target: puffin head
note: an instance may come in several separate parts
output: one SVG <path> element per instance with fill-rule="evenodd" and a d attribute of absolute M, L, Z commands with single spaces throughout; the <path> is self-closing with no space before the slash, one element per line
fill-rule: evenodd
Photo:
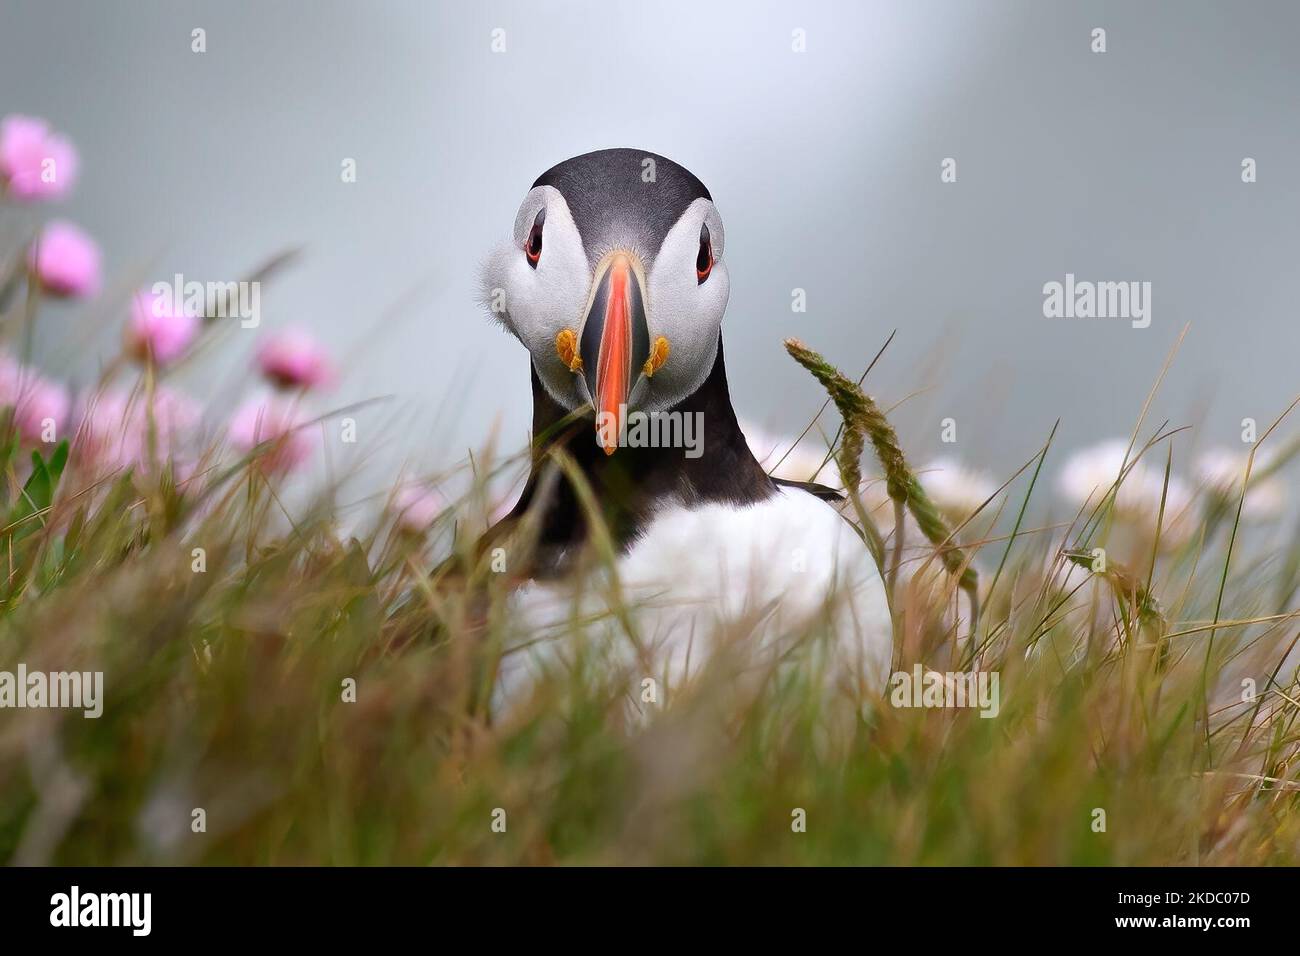
<path fill-rule="evenodd" d="M 551 398 L 568 411 L 592 408 L 600 435 L 602 420 L 622 424 L 625 411 L 666 411 L 694 393 L 706 381 L 715 361 L 729 289 L 723 225 L 706 186 L 691 172 L 661 155 L 630 149 L 606 149 L 571 158 L 542 173 L 525 196 L 516 217 L 511 238 L 493 251 L 483 271 L 483 298 L 493 316 L 528 348 L 536 375 Z"/>

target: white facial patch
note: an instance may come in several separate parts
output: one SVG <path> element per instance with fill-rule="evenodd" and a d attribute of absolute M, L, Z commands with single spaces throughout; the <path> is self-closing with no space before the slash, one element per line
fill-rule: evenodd
<path fill-rule="evenodd" d="M 588 400 L 584 383 L 557 359 L 556 336 L 565 328 L 578 328 L 588 298 L 591 274 L 583 243 L 563 196 L 552 186 L 538 186 L 527 194 L 517 214 L 511 241 L 498 246 L 489 257 L 482 271 L 482 299 L 492 315 L 526 346 L 548 394 L 570 411 Z M 542 251 L 534 268 L 523 251 L 536 216 L 544 207 L 546 211 L 542 235 Z"/>
<path fill-rule="evenodd" d="M 724 258 L 725 234 L 720 216 L 711 200 L 701 198 L 694 200 L 667 234 L 647 274 L 646 307 L 651 342 L 663 335 L 671 347 L 668 359 L 649 381 L 643 381 L 631 394 L 637 406 L 647 411 L 664 411 L 694 393 L 704 383 L 715 361 L 721 325 L 729 294 L 729 277 Z M 696 273 L 696 260 L 699 254 L 701 226 L 708 226 L 714 263 L 708 276 L 701 284 Z"/>

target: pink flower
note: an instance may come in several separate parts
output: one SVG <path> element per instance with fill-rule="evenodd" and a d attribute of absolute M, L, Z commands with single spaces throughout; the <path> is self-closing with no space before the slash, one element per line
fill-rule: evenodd
<path fill-rule="evenodd" d="M 187 470 L 185 461 L 181 461 L 188 439 L 201 421 L 201 410 L 192 399 L 170 388 L 160 385 L 154 393 L 152 410 L 147 409 L 145 395 L 117 389 L 108 389 L 83 399 L 78 410 L 78 426 L 75 441 L 77 459 L 95 473 L 110 472 L 129 467 L 147 468 L 155 462 L 171 462 L 178 470 Z"/>
<path fill-rule="evenodd" d="M 187 312 L 182 303 L 173 303 L 168 296 L 142 291 L 134 298 L 125 336 L 128 351 L 141 360 L 151 359 L 159 365 L 169 364 L 181 356 L 190 346 L 198 335 L 201 323 L 200 318 Z"/>
<path fill-rule="evenodd" d="M 275 385 L 282 388 L 316 388 L 330 384 L 334 378 L 334 369 L 325 350 L 316 339 L 303 329 L 291 328 L 270 335 L 259 350 L 257 360 L 262 373 Z"/>
<path fill-rule="evenodd" d="M 57 442 L 61 437 L 61 430 L 69 415 L 70 400 L 66 389 L 6 355 L 0 355 L 0 407 L 12 408 L 14 425 L 23 443 L 29 445 Z"/>
<path fill-rule="evenodd" d="M 76 178 L 78 165 L 76 152 L 68 140 L 52 133 L 44 120 L 20 115 L 10 115 L 0 122 L 0 180 L 4 181 L 10 195 L 21 201 L 62 198 L 71 190 Z"/>
<path fill-rule="evenodd" d="M 442 496 L 432 489 L 419 485 L 406 485 L 398 490 L 393 501 L 393 510 L 396 515 L 397 527 L 402 531 L 415 534 L 421 534 L 429 528 L 446 507 L 446 503 Z"/>
<path fill-rule="evenodd" d="M 96 470 L 110 471 L 125 466 L 135 458 L 138 449 L 128 425 L 132 398 L 124 391 L 112 389 L 79 400 L 76 417 L 78 422 L 74 443 L 74 460 Z"/>
<path fill-rule="evenodd" d="M 63 221 L 51 221 L 44 229 L 29 251 L 28 266 L 44 290 L 55 296 L 86 297 L 99 292 L 101 277 L 101 254 L 98 246 L 91 237 L 74 224 Z"/>
<path fill-rule="evenodd" d="M 175 389 L 160 385 L 155 391 L 152 410 L 152 423 L 159 445 L 169 450 L 174 449 L 180 439 L 186 436 L 197 428 L 202 418 L 202 412 L 198 403 L 187 395 Z M 146 420 L 142 424 L 149 424 Z"/>
<path fill-rule="evenodd" d="M 302 465 L 311 455 L 315 447 L 314 433 L 304 427 L 305 422 L 296 407 L 275 401 L 251 400 L 237 411 L 229 427 L 229 436 L 232 443 L 239 451 L 248 452 L 265 443 L 269 445 L 256 461 L 263 471 L 273 474 L 287 474 Z"/>

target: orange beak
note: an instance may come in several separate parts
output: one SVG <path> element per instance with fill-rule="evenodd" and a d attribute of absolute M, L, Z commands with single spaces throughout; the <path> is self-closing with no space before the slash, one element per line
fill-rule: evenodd
<path fill-rule="evenodd" d="M 617 446 L 610 433 L 621 435 L 624 429 L 628 398 L 634 383 L 634 373 L 640 370 L 649 353 L 649 339 L 641 284 L 631 258 L 627 253 L 619 252 L 611 256 L 598 280 L 581 338 L 581 352 L 596 415 L 598 440 L 607 454 L 612 454 Z"/>

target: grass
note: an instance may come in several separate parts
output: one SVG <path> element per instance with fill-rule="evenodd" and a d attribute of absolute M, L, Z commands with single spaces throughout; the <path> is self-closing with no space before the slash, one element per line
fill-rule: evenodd
<path fill-rule="evenodd" d="M 651 706 L 629 708 L 624 676 L 586 659 L 494 713 L 490 691 L 501 648 L 520 636 L 507 596 L 512 581 L 494 572 L 475 546 L 487 477 L 517 462 L 476 458 L 468 493 L 422 538 L 381 517 L 357 536 L 339 535 L 340 511 L 328 493 L 289 512 L 256 453 L 237 460 L 215 447 L 179 489 L 168 466 L 87 479 L 66 444 L 28 455 L 6 425 L 0 557 L 0 669 L 104 671 L 104 716 L 91 720 L 71 710 L 8 710 L 0 714 L 0 861 L 35 864 L 1271 864 L 1300 862 L 1299 696 L 1292 655 L 1300 622 L 1284 604 L 1296 594 L 1300 559 L 1252 548 L 1236 503 L 1202 491 L 1196 532 L 1171 550 L 1155 534 L 1126 527 L 1116 503 L 1123 478 L 1068 523 L 1033 527 L 1038 480 L 1051 440 L 1011 471 L 1019 476 L 999 500 L 1018 516 L 1010 533 L 972 535 L 973 522 L 911 544 L 911 561 L 927 566 L 897 583 L 897 667 L 966 665 L 1000 673 L 1001 713 L 989 720 L 972 710 L 896 708 L 885 698 L 863 703 L 831 689 L 808 654 L 756 672 L 744 656 L 721 655 L 697 681 Z M 974 642 L 951 612 L 967 566 L 984 568 Z M 1158 428 L 1132 454 L 1167 461 L 1178 435 Z M 1094 550 L 1127 534 L 1132 543 L 1094 573 Z M 1255 678 L 1259 696 L 1242 700 L 1241 677 Z M 862 435 L 847 427 L 844 446 L 862 449 Z M 872 521 L 860 499 L 845 513 Z"/>

